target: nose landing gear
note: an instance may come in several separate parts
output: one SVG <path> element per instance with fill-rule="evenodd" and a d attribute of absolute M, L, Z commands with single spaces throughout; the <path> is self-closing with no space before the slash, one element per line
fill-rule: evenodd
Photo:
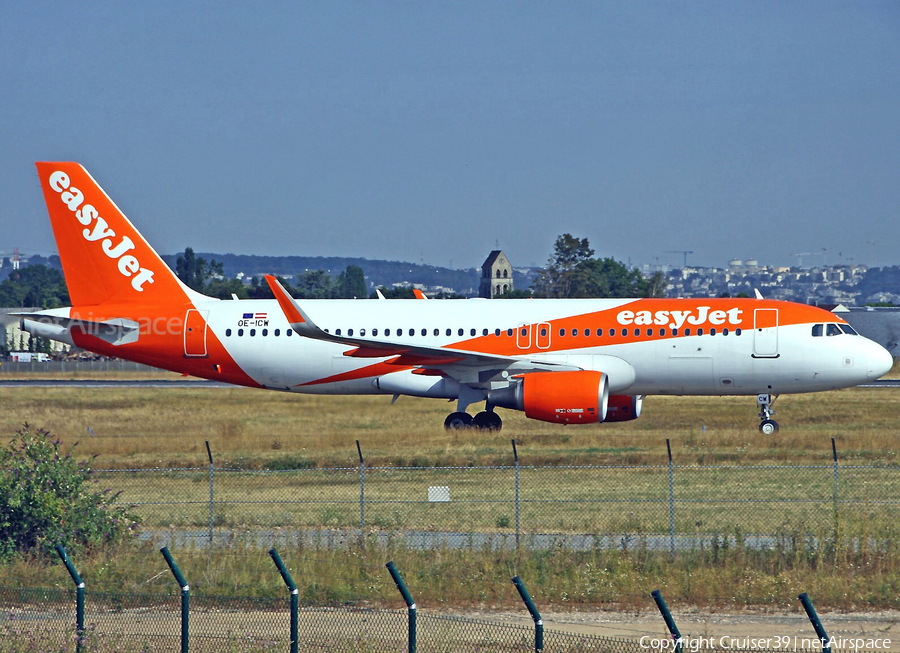
<path fill-rule="evenodd" d="M 760 410 L 759 415 L 761 421 L 759 425 L 759 431 L 766 435 L 771 435 L 779 431 L 779 424 L 771 417 L 775 412 L 773 406 L 776 398 L 769 394 L 758 394 L 757 399 L 757 405 Z"/>

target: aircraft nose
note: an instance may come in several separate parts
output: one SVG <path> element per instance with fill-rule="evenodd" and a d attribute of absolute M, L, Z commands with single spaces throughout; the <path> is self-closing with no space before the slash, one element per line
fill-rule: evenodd
<path fill-rule="evenodd" d="M 888 372 L 892 368 L 894 361 L 892 354 L 887 349 L 876 343 L 871 343 L 872 345 L 867 355 L 867 375 L 869 380 L 876 380 Z"/>

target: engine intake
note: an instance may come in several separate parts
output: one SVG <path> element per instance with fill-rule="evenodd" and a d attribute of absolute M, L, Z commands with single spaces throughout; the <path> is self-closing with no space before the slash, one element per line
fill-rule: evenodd
<path fill-rule="evenodd" d="M 630 421 L 636 419 L 640 416 L 642 408 L 643 395 L 611 395 L 609 398 L 607 415 L 605 421 L 610 422 L 619 422 Z"/>

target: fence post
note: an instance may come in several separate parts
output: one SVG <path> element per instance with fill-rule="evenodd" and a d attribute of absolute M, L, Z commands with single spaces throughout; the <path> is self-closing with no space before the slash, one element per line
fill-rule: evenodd
<path fill-rule="evenodd" d="M 815 631 L 821 642 L 823 651 L 831 651 L 831 645 L 827 634 L 807 593 L 803 592 L 798 596 Z"/>
<path fill-rule="evenodd" d="M 669 485 L 669 514 L 670 536 L 670 550 L 671 556 L 674 560 L 675 554 L 675 522 L 674 513 L 675 509 L 674 500 L 674 485 L 673 460 L 671 450 L 670 441 L 667 437 L 666 441 L 668 457 Z"/>
<path fill-rule="evenodd" d="M 416 653 L 416 616 L 417 606 L 403 580 L 393 561 L 389 561 L 386 566 L 403 598 L 408 608 L 408 653 Z"/>
<path fill-rule="evenodd" d="M 181 572 L 171 555 L 167 547 L 163 547 L 159 550 L 165 559 L 181 589 L 181 653 L 188 653 L 189 647 L 189 592 L 190 588 Z"/>
<path fill-rule="evenodd" d="M 298 624 L 299 602 L 298 589 L 276 549 L 272 548 L 269 553 L 290 592 L 290 607 L 291 611 L 290 634 L 291 643 L 290 648 L 291 653 L 298 653 L 299 628 Z"/>
<path fill-rule="evenodd" d="M 209 522 L 208 531 L 209 545 L 212 549 L 213 543 L 214 502 L 214 466 L 209 441 L 205 441 L 209 462 Z"/>
<path fill-rule="evenodd" d="M 543 650 L 543 625 L 542 618 L 535 605 L 530 595 L 524 585 L 519 576 L 514 576 L 512 581 L 519 593 L 535 624 L 535 653 L 541 653 Z"/>
<path fill-rule="evenodd" d="M 517 448 L 515 439 L 511 439 L 514 454 L 515 474 L 515 534 L 516 548 L 518 552 L 520 544 L 520 478 L 519 461 L 517 453 Z"/>
<path fill-rule="evenodd" d="M 835 439 L 832 436 L 831 440 L 833 456 L 833 475 L 834 479 L 833 484 L 833 507 L 835 530 L 837 530 L 838 524 L 838 458 L 837 456 Z"/>
<path fill-rule="evenodd" d="M 663 617 L 667 627 L 670 633 L 675 640 L 676 645 L 675 648 L 676 653 L 681 653 L 683 649 L 683 640 L 681 635 L 666 603 L 659 590 L 652 590 L 651 595 L 655 602 Z"/>
<path fill-rule="evenodd" d="M 84 627 L 85 595 L 85 584 L 69 558 L 66 551 L 62 545 L 57 545 L 56 550 L 72 579 L 76 586 L 76 651 L 80 653 L 82 649 L 85 631 Z"/>
<path fill-rule="evenodd" d="M 356 440 L 356 445 L 358 453 L 360 468 L 360 528 L 363 529 L 365 525 L 365 466 L 360 444 L 359 440 Z"/>

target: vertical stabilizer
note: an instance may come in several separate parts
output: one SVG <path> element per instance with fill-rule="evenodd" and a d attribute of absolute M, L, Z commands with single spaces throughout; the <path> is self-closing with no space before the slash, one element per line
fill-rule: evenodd
<path fill-rule="evenodd" d="M 170 304 L 201 296 L 184 286 L 111 199 L 80 164 L 72 162 L 38 162 L 36 164 L 72 303 L 75 307 L 112 303 Z"/>

